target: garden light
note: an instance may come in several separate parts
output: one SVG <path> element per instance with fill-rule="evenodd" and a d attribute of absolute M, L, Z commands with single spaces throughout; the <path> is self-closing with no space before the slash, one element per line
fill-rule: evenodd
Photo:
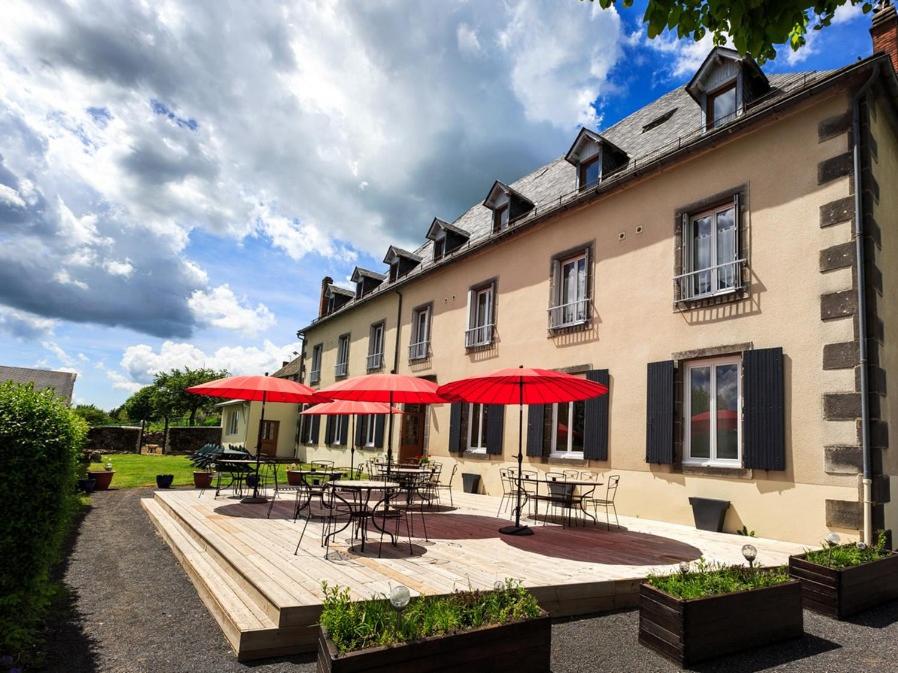
<path fill-rule="evenodd" d="M 397 585 L 396 587 L 392 588 L 389 599 L 392 606 L 399 611 L 407 607 L 410 600 L 410 590 L 405 585 Z"/>
<path fill-rule="evenodd" d="M 834 532 L 827 535 L 825 539 L 826 543 L 830 546 L 835 546 L 839 544 L 840 540 L 840 536 Z"/>
<path fill-rule="evenodd" d="M 679 564 L 679 569 L 682 574 L 684 574 L 688 573 L 689 569 L 689 563 L 685 561 L 681 561 Z"/>
<path fill-rule="evenodd" d="M 742 552 L 743 556 L 748 563 L 750 568 L 753 568 L 753 564 L 757 556 L 757 550 L 755 546 L 750 544 L 746 544 L 742 546 Z"/>

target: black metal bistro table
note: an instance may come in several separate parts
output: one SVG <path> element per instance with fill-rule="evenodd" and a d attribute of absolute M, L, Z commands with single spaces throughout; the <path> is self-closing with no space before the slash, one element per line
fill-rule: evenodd
<path fill-rule="evenodd" d="M 391 495 L 402 487 L 399 483 L 390 481 L 366 479 L 360 480 L 339 479 L 330 483 L 334 498 L 339 499 L 346 508 L 349 514 L 346 523 L 340 528 L 329 533 L 326 537 L 325 544 L 351 525 L 355 524 L 363 552 L 367 538 L 367 521 L 370 520 L 376 529 L 382 533 L 386 533 L 390 538 L 391 544 L 396 545 L 395 536 L 377 524 L 376 515 L 379 508 L 386 506 Z M 372 506 L 371 501 L 375 492 L 382 494 Z"/>
<path fill-rule="evenodd" d="M 598 522 L 596 517 L 589 513 L 585 506 L 588 499 L 603 482 L 597 480 L 552 478 L 545 477 L 531 478 L 524 477 L 521 481 L 522 494 L 526 500 L 533 499 L 536 504 L 536 513 L 538 517 L 538 504 L 541 500 L 547 503 L 547 516 L 549 505 L 555 504 L 568 510 L 568 525 L 570 525 L 570 511 L 577 507 L 584 514 L 591 519 L 594 525 Z M 528 493 L 524 487 L 528 483 L 536 484 L 536 494 Z M 538 490 L 541 484 L 546 486 L 546 494 L 540 494 Z M 513 477 L 517 482 L 517 475 Z"/>
<path fill-rule="evenodd" d="M 294 511 L 294 521 L 298 516 L 299 512 L 308 507 L 310 516 L 312 515 L 311 506 L 313 498 L 317 495 L 323 507 L 328 507 L 324 500 L 325 485 L 344 476 L 344 471 L 332 469 L 301 469 L 290 471 L 300 476 L 305 486 L 293 486 L 288 488 L 297 490 L 297 499 Z M 304 494 L 304 498 L 299 497 Z"/>
<path fill-rule="evenodd" d="M 255 458 L 250 459 L 219 459 L 215 461 L 216 470 L 218 473 L 215 496 L 216 498 L 222 489 L 221 482 L 221 477 L 223 472 L 228 472 L 231 478 L 231 482 L 222 488 L 233 488 L 235 495 L 242 495 L 242 491 L 247 475 L 254 474 L 259 478 L 255 468 L 257 462 Z M 224 470 L 218 469 L 219 465 L 229 466 L 240 469 Z M 275 470 L 275 484 L 277 478 Z M 267 463 L 263 462 L 262 467 Z"/>

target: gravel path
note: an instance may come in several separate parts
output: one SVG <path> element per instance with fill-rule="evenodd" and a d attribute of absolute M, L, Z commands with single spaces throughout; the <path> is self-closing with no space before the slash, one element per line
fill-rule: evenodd
<path fill-rule="evenodd" d="M 151 496 L 151 490 L 137 489 L 94 494 L 92 507 L 82 522 L 64 573 L 66 592 L 59 603 L 59 612 L 49 626 L 47 671 L 57 673 L 224 673 L 254 671 L 258 673 L 302 673 L 316 670 L 312 654 L 243 665 L 236 661 L 220 629 L 198 597 L 195 589 L 140 507 L 139 498 Z M 741 655 L 725 658 L 697 669 L 711 673 L 745 673 L 768 670 L 815 673 L 844 673 L 850 670 L 890 671 L 898 669 L 898 601 L 881 609 L 870 611 L 853 622 L 837 622 L 805 612 L 805 638 Z M 600 617 L 559 622 L 553 626 L 553 673 L 669 673 L 680 669 L 637 644 L 637 612 L 627 611 Z"/>

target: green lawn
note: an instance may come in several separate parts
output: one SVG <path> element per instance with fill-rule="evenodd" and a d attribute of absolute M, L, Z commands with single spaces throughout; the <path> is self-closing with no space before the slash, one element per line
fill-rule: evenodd
<path fill-rule="evenodd" d="M 174 474 L 173 487 L 193 486 L 193 473 L 194 469 L 187 456 L 127 454 L 103 455 L 101 464 L 94 464 L 90 465 L 90 470 L 101 470 L 107 462 L 111 462 L 115 471 L 111 486 L 118 489 L 156 486 L 156 474 Z M 278 465 L 278 481 L 286 484 L 286 465 Z"/>

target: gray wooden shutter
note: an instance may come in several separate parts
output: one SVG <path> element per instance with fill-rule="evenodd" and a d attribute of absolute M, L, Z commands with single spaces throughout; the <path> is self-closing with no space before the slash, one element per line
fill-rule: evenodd
<path fill-rule="evenodd" d="M 375 415 L 375 424 L 374 443 L 376 448 L 384 448 L 385 422 L 385 415 Z"/>
<path fill-rule="evenodd" d="M 544 413 L 545 407 L 541 404 L 533 404 L 528 406 L 527 441 L 526 452 L 527 456 L 536 457 L 541 457 L 543 453 L 543 433 Z"/>
<path fill-rule="evenodd" d="M 503 451 L 505 405 L 487 405 L 487 422 L 486 453 L 493 455 L 501 455 Z"/>
<path fill-rule="evenodd" d="M 326 420 L 325 433 L 325 444 L 329 445 L 332 443 L 334 431 L 333 422 L 333 416 L 327 416 Z"/>
<path fill-rule="evenodd" d="M 743 463 L 745 467 L 769 470 L 785 470 L 785 403 L 783 349 L 775 348 L 751 350 L 744 352 L 742 365 L 743 407 Z"/>
<path fill-rule="evenodd" d="M 647 418 L 646 441 L 646 463 L 673 464 L 674 402 L 674 361 L 663 361 L 648 364 L 647 373 Z"/>
<path fill-rule="evenodd" d="M 462 402 L 455 402 L 451 404 L 450 411 L 449 444 L 448 448 L 450 452 L 458 453 L 463 451 L 461 439 L 461 428 Z"/>
<path fill-rule="evenodd" d="M 608 460 L 608 452 L 609 397 L 611 393 L 607 393 L 601 396 L 585 400 L 584 419 L 584 458 L 598 460 Z M 603 384 L 610 389 L 609 382 L 609 373 L 607 369 L 586 371 L 585 379 Z"/>
<path fill-rule="evenodd" d="M 320 435 L 320 416 L 314 415 L 311 420 L 312 424 L 311 429 L 311 444 L 318 444 Z"/>

